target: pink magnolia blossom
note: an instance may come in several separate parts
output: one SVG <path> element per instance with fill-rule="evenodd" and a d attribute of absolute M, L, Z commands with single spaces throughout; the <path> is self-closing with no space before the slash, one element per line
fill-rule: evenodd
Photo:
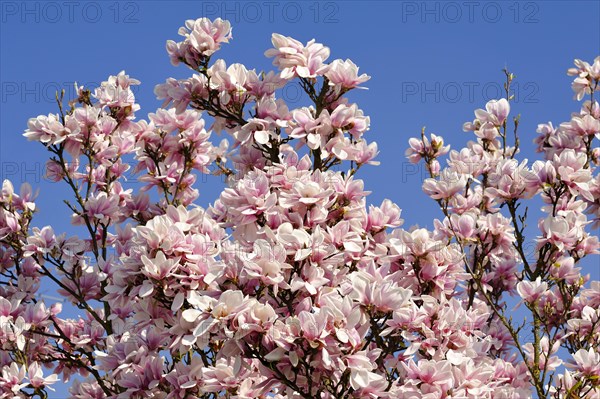
<path fill-rule="evenodd" d="M 531 282 L 527 281 L 522 281 L 517 284 L 517 290 L 522 299 L 528 303 L 532 303 L 540 299 L 545 292 L 548 288 L 547 282 L 542 282 L 539 276 L 535 281 Z"/>
<path fill-rule="evenodd" d="M 201 18 L 194 20 L 187 20 L 184 27 L 179 28 L 179 34 L 185 38 L 183 42 L 176 42 L 169 40 L 166 47 L 173 65 L 178 65 L 182 60 L 193 68 L 197 68 L 202 63 L 202 57 L 209 57 L 216 51 L 220 49 L 221 43 L 227 43 L 232 36 L 230 23 L 219 18 L 213 21 L 206 18 Z"/>
<path fill-rule="evenodd" d="M 597 379 L 600 375 L 600 354 L 596 352 L 594 348 L 590 348 L 589 350 L 581 349 L 574 354 L 573 355 L 573 360 L 566 365 L 581 375 Z"/>
<path fill-rule="evenodd" d="M 265 56 L 274 58 L 273 64 L 282 70 L 281 77 L 284 79 L 289 79 L 297 76 L 301 78 L 314 78 L 325 73 L 330 67 L 324 63 L 330 55 L 330 49 L 312 40 L 305 45 L 290 37 L 286 37 L 280 34 L 274 33 L 272 39 L 273 48 L 266 51 Z"/>
<path fill-rule="evenodd" d="M 338 60 L 333 61 L 330 65 L 328 70 L 325 74 L 329 81 L 329 84 L 333 86 L 338 85 L 343 89 L 351 89 L 359 86 L 358 85 L 370 79 L 370 76 L 363 74 L 359 76 L 358 73 L 358 67 L 350 60 Z"/>

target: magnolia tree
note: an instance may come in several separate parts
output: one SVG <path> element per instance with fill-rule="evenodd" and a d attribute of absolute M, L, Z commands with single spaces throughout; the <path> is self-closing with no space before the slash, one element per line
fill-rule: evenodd
<path fill-rule="evenodd" d="M 194 72 L 189 79 L 169 79 L 154 90 L 164 106 L 141 121 L 131 86 L 140 83 L 122 73 L 112 76 L 92 93 L 82 86 L 67 106 L 59 96 L 59 113 L 30 119 L 24 136 L 45 146 L 51 156 L 46 167 L 49 180 L 66 183 L 74 197 L 65 201 L 72 214 L 72 223 L 87 233 L 84 238 L 56 233 L 52 227 L 32 227 L 36 208 L 31 187 L 24 183 L 18 195 L 9 181 L 4 181 L 0 198 L 0 346 L 0 398 L 46 398 L 53 384 L 69 382 L 71 399 L 130 398 L 394 398 L 417 399 L 462 398 L 597 398 L 600 393 L 600 283 L 581 274 L 581 261 L 600 247 L 595 230 L 600 223 L 600 147 L 600 106 L 593 96 L 600 91 L 600 56 L 591 64 L 578 59 L 570 71 L 577 100 L 587 99 L 567 123 L 539 125 L 536 143 L 541 159 L 531 163 L 519 160 L 518 118 L 509 118 L 513 75 L 506 71 L 506 98 L 489 101 L 463 128 L 474 136 L 465 148 L 451 152 L 438 135 L 410 139 L 409 161 L 423 163 L 429 175 L 422 188 L 441 208 L 433 232 L 422 228 L 403 229 L 400 208 L 389 200 L 367 207 L 363 182 L 354 176 L 365 164 L 376 164 L 377 144 L 365 139 L 370 119 L 344 95 L 370 79 L 351 60 L 328 61 L 330 49 L 312 40 L 305 44 L 275 33 L 267 53 L 279 71 L 263 73 L 213 57 L 232 36 L 228 21 L 202 19 L 185 21 L 180 42 L 169 41 L 166 48 L 173 64 L 185 64 Z M 193 187 L 198 173 L 225 175 L 228 186 L 207 210 L 194 205 L 199 192 Z M 290 110 L 278 94 L 286 84 L 300 84 L 310 105 Z M 63 318 L 61 303 L 50 303 L 40 296 L 40 285 L 52 283 L 79 317 Z M 528 203 L 544 211 L 533 237 L 525 238 Z M 211 143 L 202 114 L 211 116 L 211 132 L 229 134 L 218 146 Z M 126 188 L 130 165 L 145 185 L 138 191 Z M 528 317 L 516 321 L 510 316 L 517 301 Z"/>

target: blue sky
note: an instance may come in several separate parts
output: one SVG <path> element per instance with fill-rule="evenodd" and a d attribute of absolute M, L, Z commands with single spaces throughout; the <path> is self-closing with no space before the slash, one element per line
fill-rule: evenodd
<path fill-rule="evenodd" d="M 18 187 L 25 179 L 41 190 L 34 225 L 52 224 L 57 231 L 73 231 L 68 224 L 70 214 L 62 202 L 65 190 L 42 179 L 46 153 L 41 145 L 27 142 L 22 136 L 28 118 L 57 111 L 53 91 L 64 88 L 71 97 L 73 81 L 92 86 L 123 70 L 143 83 L 135 92 L 142 109 L 137 115 L 142 118 L 160 105 L 153 95 L 153 87 L 167 78 L 189 76 L 188 68 L 171 66 L 165 50 L 165 40 L 179 38 L 177 31 L 186 19 L 204 16 L 228 18 L 232 23 L 234 39 L 216 55 L 229 63 L 240 62 L 260 71 L 274 68 L 262 53 L 270 47 L 271 32 L 277 32 L 305 42 L 313 38 L 331 48 L 331 58 L 350 58 L 373 79 L 365 84 L 369 90 L 355 92 L 351 97 L 371 118 L 371 128 L 366 137 L 379 143 L 381 166 L 363 168 L 359 174 L 372 192 L 367 202 L 377 204 L 389 197 L 402 208 L 406 226 L 417 224 L 431 228 L 433 218 L 441 216 L 435 204 L 422 193 L 420 185 L 425 173 L 406 162 L 404 154 L 408 139 L 419 134 L 421 127 L 442 136 L 456 149 L 472 137 L 462 131 L 462 123 L 473 119 L 473 110 L 484 106 L 487 100 L 501 96 L 502 69 L 507 66 L 516 76 L 516 98 L 511 114 L 522 114 L 520 132 L 524 158 L 535 159 L 532 142 L 537 124 L 551 120 L 556 124 L 569 119 L 569 114 L 579 109 L 579 104 L 572 100 L 571 79 L 565 74 L 575 58 L 591 61 L 600 51 L 600 1 L 309 1 L 294 2 L 274 1 L 225 2 L 217 1 L 76 1 L 1 1 L 0 46 L 0 178 L 10 178 Z M 219 178 L 209 176 L 199 182 L 200 195 L 199 204 L 204 206 L 215 200 L 223 185 Z M 298 98 L 294 87 L 285 92 L 291 108 L 304 105 Z M 595 279 L 600 278 L 597 264 L 588 266 Z M 54 398 L 65 397 L 58 390 Z"/>

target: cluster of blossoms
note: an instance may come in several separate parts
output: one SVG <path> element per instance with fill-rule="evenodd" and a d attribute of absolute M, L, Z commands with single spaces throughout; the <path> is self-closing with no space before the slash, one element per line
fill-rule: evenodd
<path fill-rule="evenodd" d="M 170 79 L 154 88 L 158 98 L 164 100 L 163 106 L 172 106 L 176 113 L 182 113 L 188 107 L 206 112 L 215 119 L 211 129 L 217 132 L 226 131 L 233 139 L 232 148 L 240 148 L 232 159 L 243 173 L 265 166 L 265 161 L 272 164 L 281 162 L 280 152 L 288 142 L 294 141 L 297 150 L 305 146 L 311 151 L 317 168 L 327 168 L 345 161 L 351 161 L 359 167 L 367 163 L 372 163 L 378 152 L 376 143 L 367 143 L 363 136 L 369 128 L 369 119 L 356 104 L 350 104 L 343 95 L 369 79 L 366 74 L 358 75 L 358 67 L 351 61 L 338 59 L 326 65 L 330 52 L 328 48 L 312 41 L 304 45 L 292 38 L 274 34 L 272 40 L 274 47 L 265 53 L 281 71 L 265 73 L 247 69 L 244 65 L 235 63 L 228 66 L 222 58 L 209 65 L 211 52 L 203 52 L 203 62 L 189 61 L 187 56 L 176 56 L 195 72 L 191 78 L 177 80 Z M 185 26 L 194 28 L 183 43 L 168 42 L 167 48 L 172 56 L 172 48 L 189 47 L 199 51 L 200 45 L 191 45 L 191 37 L 203 36 L 207 30 L 223 38 L 230 24 L 217 19 L 212 25 L 205 19 L 200 19 L 195 22 L 189 21 Z M 276 91 L 297 78 L 313 105 L 290 111 L 284 101 L 276 96 Z M 225 40 L 221 39 L 205 44 L 213 51 L 219 48 L 216 43 Z M 322 83 L 319 88 L 317 78 L 322 78 Z"/>
<path fill-rule="evenodd" d="M 586 256 L 599 253 L 600 246 L 597 229 L 600 224 L 600 175 L 598 171 L 600 148 L 593 145 L 600 137 L 600 107 L 594 96 L 600 89 L 600 56 L 591 65 L 581 60 L 574 61 L 577 68 L 569 69 L 569 74 L 577 76 L 572 86 L 578 100 L 582 100 L 587 93 L 591 97 L 572 118 L 555 129 L 551 123 L 538 125 L 537 150 L 544 158 L 529 164 L 527 160 L 518 161 L 519 141 L 516 131 L 519 119 L 514 117 L 514 134 L 513 147 L 509 143 L 508 117 L 510 110 L 510 85 L 514 76 L 507 72 L 507 98 L 488 102 L 485 109 L 475 111 L 475 121 L 464 123 L 464 130 L 475 133 L 476 139 L 461 150 L 449 152 L 446 168 L 440 170 L 438 158 L 448 152 L 440 138 L 433 134 L 430 142 L 423 134 L 421 139 L 411 139 L 407 155 L 415 163 L 423 159 L 431 176 L 423 182 L 423 191 L 440 205 L 444 218 L 435 222 L 436 232 L 450 242 L 460 244 L 464 256 L 464 268 L 469 274 L 467 295 L 471 304 L 479 298 L 494 310 L 490 321 L 508 331 L 514 352 L 520 354 L 538 397 L 569 398 L 594 398 L 600 394 L 599 374 L 600 314 L 598 310 L 600 295 L 600 283 L 582 274 L 578 265 Z M 531 314 L 533 342 L 521 342 L 518 333 L 527 326 L 514 323 L 507 308 L 505 294 L 517 294 Z M 534 197 L 543 200 L 542 215 L 538 222 L 539 234 L 530 247 L 525 239 L 527 208 L 522 209 L 523 202 Z M 573 359 L 563 363 L 564 353 L 570 353 Z M 561 365 L 567 366 L 561 373 L 556 370 Z M 556 355 L 561 347 L 563 356 Z"/>
<path fill-rule="evenodd" d="M 567 124 L 540 126 L 536 142 L 545 159 L 532 164 L 516 160 L 520 143 L 508 144 L 511 74 L 507 74 L 507 98 L 489 102 L 464 128 L 476 137 L 466 148 L 453 152 L 437 134 L 411 139 L 407 155 L 412 162 L 424 162 L 430 175 L 422 190 L 439 204 L 442 213 L 433 230 L 403 227 L 400 208 L 389 200 L 368 206 L 363 182 L 355 175 L 364 164 L 376 164 L 377 146 L 365 140 L 370 118 L 343 95 L 369 79 L 351 60 L 327 62 L 331 50 L 313 40 L 305 45 L 289 37 L 273 34 L 273 48 L 265 53 L 279 70 L 262 73 L 210 58 L 231 36 L 230 22 L 200 18 L 179 29 L 184 41 L 166 43 L 173 64 L 184 63 L 195 72 L 190 79 L 169 79 L 154 90 L 165 106 L 143 120 L 136 120 L 137 105 L 130 86 L 139 83 L 123 73 L 112 77 L 93 93 L 80 87 L 77 96 L 61 114 L 31 118 L 25 137 L 43 144 L 52 155 L 47 168 L 50 179 L 65 182 L 73 192 L 72 223 L 86 231 L 86 238 L 56 234 L 51 227 L 33 228 L 34 196 L 28 184 L 17 195 L 11 183 L 4 182 L 0 196 L 0 398 L 46 397 L 51 385 L 76 377 L 70 387 L 71 399 L 298 398 L 512 399 L 532 397 L 563 399 L 598 397 L 600 388 L 600 283 L 581 275 L 580 262 L 600 249 L 591 228 L 600 223 L 599 149 L 593 146 L 599 134 L 600 107 L 593 97 L 599 90 L 600 57 L 591 65 L 578 60 L 574 88 L 579 99 L 592 96 Z M 207 210 L 195 206 L 197 173 L 226 174 L 228 186 Z M 535 196 L 545 203 L 532 258 L 525 239 L 526 213 L 520 204 Z M 292 110 L 276 94 L 282 86 L 299 82 L 312 104 Z M 61 318 L 62 303 L 51 303 L 39 293 L 42 281 L 52 283 L 80 317 Z M 509 315 L 507 295 L 518 295 L 530 316 L 527 325 L 516 325 Z M 144 186 L 138 194 L 127 188 L 126 175 L 131 161 Z M 210 130 L 230 135 L 216 147 L 211 143 L 202 112 L 214 119 Z M 348 165 L 344 172 L 332 171 L 334 165 Z M 522 329 L 531 330 L 531 339 L 523 339 Z"/>

